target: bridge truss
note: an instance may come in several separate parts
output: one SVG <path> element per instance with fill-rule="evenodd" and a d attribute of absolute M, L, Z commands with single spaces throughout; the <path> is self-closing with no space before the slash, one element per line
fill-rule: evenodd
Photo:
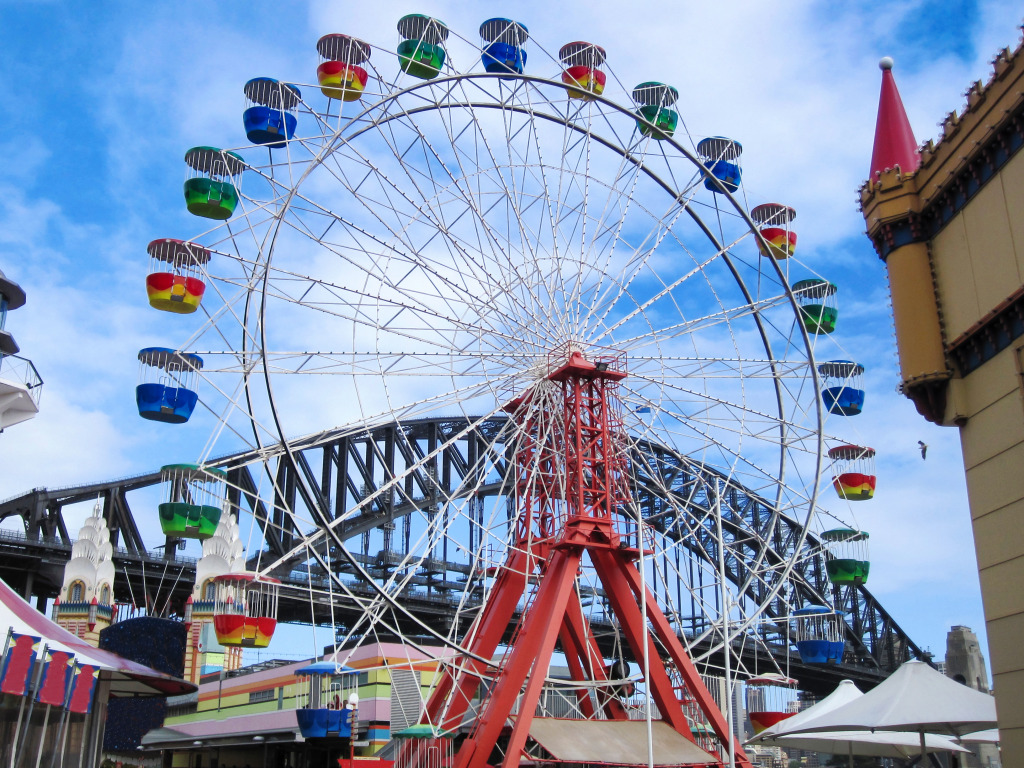
<path fill-rule="evenodd" d="M 330 585 L 324 566 L 299 553 L 306 534 L 287 510 L 312 510 L 333 521 L 350 554 L 347 560 L 332 549 L 327 561 L 354 594 L 371 589 L 355 579 L 353 560 L 366 572 L 382 579 L 402 565 L 410 548 L 410 513 L 427 510 L 443 516 L 448 503 L 474 489 L 482 526 L 484 503 L 501 503 L 510 469 L 510 457 L 498 450 L 505 416 L 481 421 L 464 417 L 418 419 L 356 431 L 332 430 L 263 450 L 224 456 L 209 463 L 228 471 L 228 504 L 243 515 L 251 515 L 263 539 L 261 548 L 250 544 L 249 568 L 276 562 L 274 573 L 298 600 L 281 600 L 281 620 L 348 627 L 359 618 L 359 607 L 350 600 L 323 598 Z M 863 585 L 833 585 L 826 579 L 824 546 L 812 533 L 802 538 L 799 524 L 742 487 L 725 484 L 716 503 L 713 490 L 725 476 L 661 445 L 638 441 L 629 455 L 632 492 L 648 524 L 667 537 L 678 531 L 691 564 L 674 563 L 672 571 L 702 578 L 695 562 L 718 563 L 719 552 L 709 512 L 719 503 L 725 540 L 725 575 L 731 585 L 746 585 L 747 593 L 737 597 L 768 606 L 756 628 L 761 643 L 732 649 L 740 658 L 767 651 L 811 692 L 828 692 L 841 678 L 851 678 L 870 688 L 908 659 L 927 657 Z M 139 515 L 155 516 L 155 509 L 133 510 L 128 494 L 161 482 L 159 472 L 57 489 L 38 488 L 0 503 L 0 520 L 20 519 L 24 531 L 0 531 L 0 577 L 41 601 L 56 596 L 72 541 L 63 515 L 69 506 L 100 499 L 116 550 L 116 600 L 179 610 L 192 589 L 196 560 L 179 556 L 176 539 L 166 539 L 160 551 L 149 552 L 138 523 Z M 402 600 L 411 617 L 428 621 L 465 621 L 473 614 L 455 610 L 455 602 L 475 593 L 472 581 L 481 575 L 464 553 L 473 552 L 483 540 L 470 521 L 464 546 L 455 553 L 446 537 L 419 562 Z M 801 664 L 789 641 L 791 605 L 828 603 L 846 614 L 847 653 L 842 664 L 826 667 Z M 783 563 L 793 558 L 796 546 L 808 548 L 780 592 L 770 580 L 745 578 L 750 562 Z M 691 641 L 691 654 L 701 660 L 701 640 L 709 631 L 699 606 L 693 601 L 676 619 L 676 632 Z M 612 628 L 595 627 L 599 642 L 611 643 Z M 394 629 L 415 636 L 416 623 L 403 625 L 400 614 Z M 715 652 L 705 647 L 704 661 L 716 665 Z M 686 592 L 679 588 L 675 605 L 686 605 Z M 322 589 L 311 602 L 309 585 Z M 653 589 L 673 589 L 664 582 Z"/>

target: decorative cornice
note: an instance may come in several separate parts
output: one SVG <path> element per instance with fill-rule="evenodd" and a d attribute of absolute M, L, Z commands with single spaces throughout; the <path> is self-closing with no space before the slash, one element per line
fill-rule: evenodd
<path fill-rule="evenodd" d="M 1009 346 L 1017 339 L 1024 335 L 1024 287 L 1022 287 L 961 335 L 949 345 L 948 355 L 956 365 L 961 376 L 966 376 Z"/>
<path fill-rule="evenodd" d="M 927 237 L 921 223 L 921 216 L 912 211 L 903 218 L 883 222 L 875 231 L 872 238 L 876 251 L 882 260 L 886 260 L 891 252 L 896 249 L 908 244 L 925 240 Z"/>
<path fill-rule="evenodd" d="M 918 413 L 930 422 L 940 426 L 945 426 L 944 420 L 950 374 L 938 373 L 931 378 L 927 377 L 921 377 L 913 382 L 904 382 L 901 386 L 901 392 L 913 402 Z"/>
<path fill-rule="evenodd" d="M 931 239 L 962 210 L 971 199 L 995 176 L 1024 145 L 1024 101 L 1017 103 L 1015 110 L 1007 119 L 971 156 L 958 172 L 926 206 L 922 212 L 925 237 Z"/>

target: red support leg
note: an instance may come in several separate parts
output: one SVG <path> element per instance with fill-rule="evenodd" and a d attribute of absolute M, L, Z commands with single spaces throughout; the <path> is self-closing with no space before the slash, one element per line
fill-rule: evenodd
<path fill-rule="evenodd" d="M 574 548 L 570 550 L 560 549 L 553 552 L 533 604 L 521 621 L 520 631 L 506 657 L 506 661 L 494 681 L 490 695 L 480 712 L 474 732 L 463 744 L 456 758 L 454 768 L 486 768 L 491 752 L 520 698 L 520 707 L 504 763 L 507 768 L 518 765 L 543 685 L 568 598 L 571 593 L 580 559 L 580 550 Z"/>
<path fill-rule="evenodd" d="M 724 717 L 651 592 L 643 589 L 639 573 L 627 551 L 591 553 L 602 582 L 613 603 L 613 607 L 624 629 L 629 628 L 632 634 L 637 634 L 634 629 L 642 625 L 642 615 L 638 602 L 643 599 L 647 602 L 647 619 L 681 675 L 688 691 L 704 714 L 721 744 L 726 747 L 732 737 Z M 667 712 L 661 701 L 667 695 L 674 704 L 672 710 L 682 713 L 663 663 L 651 638 L 647 636 L 652 691 L 663 715 Z M 736 746 L 736 765 L 748 768 L 752 765 L 740 746 Z M 692 739 L 688 725 L 684 734 Z M 640 653 L 640 648 L 634 647 L 634 653 Z M 621 605 L 621 614 L 615 604 Z"/>
<path fill-rule="evenodd" d="M 690 726 L 676 698 L 673 686 L 655 645 L 643 624 L 641 611 L 620 571 L 621 555 L 608 550 L 590 552 L 596 571 L 605 590 L 612 608 L 635 657 L 638 662 L 647 654 L 649 661 L 649 676 L 646 681 L 664 720 L 683 736 L 694 742 Z"/>
<path fill-rule="evenodd" d="M 587 676 L 587 671 L 581 662 L 579 653 L 567 650 L 573 648 L 572 640 L 569 636 L 564 620 L 559 635 L 559 641 L 565 653 L 571 679 L 575 681 L 584 681 L 593 679 Z M 589 690 L 582 686 L 576 692 L 579 709 L 585 719 L 593 719 L 596 712 Z"/>
<path fill-rule="evenodd" d="M 537 596 L 537 608 L 544 613 L 543 633 L 538 639 L 533 674 L 528 677 L 520 700 L 519 713 L 514 724 L 502 768 L 518 768 L 549 669 L 550 661 L 570 596 L 574 593 L 575 577 L 580 564 L 582 551 L 575 547 L 570 549 L 559 549 L 552 554 L 547 579 L 552 585 L 551 596 L 541 603 L 541 589 Z"/>
<path fill-rule="evenodd" d="M 484 607 L 469 634 L 471 641 L 469 651 L 476 656 L 488 660 L 492 658 L 514 615 L 518 602 L 525 593 L 528 577 L 527 569 L 533 566 L 524 549 L 517 547 L 510 552 L 508 559 L 497 575 L 491 598 Z M 445 731 L 459 726 L 468 707 L 480 684 L 481 676 L 487 673 L 487 665 L 468 655 L 464 660 L 464 668 L 446 667 L 441 680 L 435 688 L 426 706 L 421 722 L 436 725 Z"/>

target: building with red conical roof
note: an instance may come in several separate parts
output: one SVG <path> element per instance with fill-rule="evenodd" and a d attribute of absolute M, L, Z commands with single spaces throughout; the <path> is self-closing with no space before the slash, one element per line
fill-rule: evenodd
<path fill-rule="evenodd" d="M 869 236 L 889 275 L 903 392 L 926 420 L 960 430 L 1001 736 L 1003 766 L 1024 765 L 1024 646 L 1019 640 L 1024 627 L 1024 423 L 1024 215 L 1024 47 L 998 52 L 988 82 L 975 82 L 967 92 L 967 107 L 946 117 L 940 139 L 917 147 L 887 58 L 882 60 L 882 84 L 869 179 L 859 192 Z"/>

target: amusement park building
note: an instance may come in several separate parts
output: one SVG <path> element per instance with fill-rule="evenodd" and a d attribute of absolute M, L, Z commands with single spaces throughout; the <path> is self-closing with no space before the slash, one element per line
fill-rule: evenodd
<path fill-rule="evenodd" d="M 0 675 L 0 760 L 6 765 L 45 765 L 57 768 L 96 768 L 100 763 L 107 715 L 118 701 L 136 701 L 185 694 L 196 689 L 190 683 L 124 658 L 113 652 L 95 648 L 38 612 L 8 585 L 0 579 L 0 631 L 5 637 L 4 661 Z"/>
<path fill-rule="evenodd" d="M 304 705 L 305 686 L 296 672 L 311 663 L 307 660 L 296 662 L 275 661 L 256 664 L 226 673 L 205 675 L 196 694 L 171 700 L 163 727 L 150 732 L 142 742 L 147 754 L 158 752 L 171 756 L 170 766 L 181 766 L 308 765 L 333 746 L 330 742 L 305 743 L 300 733 L 295 711 Z M 417 722 L 444 648 L 415 649 L 395 642 L 361 646 L 349 656 L 338 652 L 346 667 L 354 669 L 359 700 L 356 755 L 373 756 L 391 739 L 391 730 L 400 730 Z"/>
<path fill-rule="evenodd" d="M 940 140 L 917 147 L 893 79 L 891 60 L 882 59 L 882 87 L 870 178 L 861 189 L 860 200 L 868 234 L 888 271 L 901 370 L 902 390 L 926 420 L 960 430 L 1005 765 L 1024 765 L 1024 597 L 1024 371 L 1024 216 L 1024 152 L 1024 46 L 998 52 L 988 83 L 975 82 L 967 92 L 967 107 L 944 118 Z"/>

